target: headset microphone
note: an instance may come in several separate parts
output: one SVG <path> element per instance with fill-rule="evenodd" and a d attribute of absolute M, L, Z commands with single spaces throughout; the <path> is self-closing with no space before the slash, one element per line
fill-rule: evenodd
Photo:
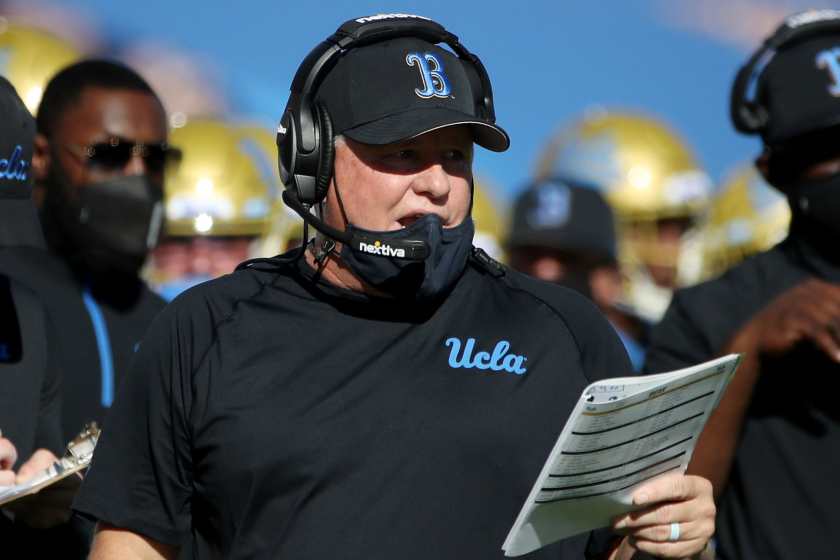
<path fill-rule="evenodd" d="M 335 241 L 350 247 L 354 250 L 376 254 L 389 257 L 415 261 L 421 261 L 427 259 L 430 253 L 428 243 L 421 239 L 388 240 L 382 241 L 370 236 L 351 234 L 328 225 L 314 215 L 300 202 L 294 190 L 288 189 L 282 193 L 283 202 L 298 214 L 308 223 L 317 230 Z M 376 248 L 388 246 L 390 250 L 387 255 Z"/>

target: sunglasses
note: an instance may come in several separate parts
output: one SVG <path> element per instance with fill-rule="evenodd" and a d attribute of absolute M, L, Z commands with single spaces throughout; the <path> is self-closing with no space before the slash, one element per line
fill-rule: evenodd
<path fill-rule="evenodd" d="M 167 142 L 157 143 L 146 143 L 141 140 L 132 141 L 117 137 L 113 137 L 108 141 L 102 142 L 86 146 L 80 146 L 69 143 L 59 142 L 60 145 L 71 152 L 79 155 L 86 156 L 88 165 L 107 171 L 117 171 L 123 169 L 135 155 L 144 158 L 147 167 L 150 172 L 162 173 L 168 166 L 180 162 L 182 154 L 179 149 L 171 147 Z"/>

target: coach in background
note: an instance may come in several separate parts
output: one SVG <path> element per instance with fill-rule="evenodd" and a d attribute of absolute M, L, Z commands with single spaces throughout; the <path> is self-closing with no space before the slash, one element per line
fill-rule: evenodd
<path fill-rule="evenodd" d="M 558 178 L 539 183 L 530 187 L 517 199 L 511 232 L 506 242 L 509 262 L 512 268 L 530 276 L 575 290 L 592 301 L 611 323 L 625 346 L 636 370 L 640 370 L 644 360 L 644 349 L 636 340 L 641 333 L 628 334 L 638 324 L 616 308 L 621 296 L 621 280 L 616 257 L 616 238 L 614 216 L 608 204 L 597 190 Z"/>
<path fill-rule="evenodd" d="M 73 439 L 86 423 L 95 420 L 102 425 L 116 388 L 143 334 L 165 304 L 137 276 L 149 248 L 154 245 L 162 223 L 163 171 L 169 154 L 165 114 L 158 98 L 142 78 L 124 65 L 104 60 L 91 60 L 73 64 L 56 75 L 46 87 L 38 113 L 32 172 L 36 183 L 34 192 L 49 253 L 24 238 L 11 245 L 12 256 L 0 265 L 0 270 L 36 292 L 44 302 L 56 328 L 64 378 L 62 384 L 62 431 L 65 442 Z"/>
<path fill-rule="evenodd" d="M 351 20 L 312 53 L 300 68 L 278 134 L 285 201 L 320 232 L 312 243 L 279 259 L 267 259 L 186 291 L 163 312 L 142 344 L 124 382 L 74 508 L 99 520 L 92 558 L 174 558 L 183 542 L 193 541 L 199 558 L 429 559 L 502 558 L 501 546 L 581 391 L 593 380 L 628 373 L 632 367 L 616 334 L 594 306 L 574 292 L 512 272 L 472 247 L 474 224 L 471 217 L 473 143 L 497 152 L 508 149 L 508 136 L 495 122 L 489 79 L 480 64 L 438 24 L 416 16 L 393 15 Z M 579 535 L 530 554 L 533 559 L 629 558 L 642 549 L 670 558 L 709 557 L 713 525 L 711 485 L 697 476 L 652 482 L 635 497 L 645 508 L 614 520 L 615 534 L 607 529 Z M 320 218 L 306 211 L 303 203 L 321 207 Z M 461 57 L 428 41 L 447 42 Z"/>
<path fill-rule="evenodd" d="M 766 150 L 755 163 L 768 182 L 787 195 L 792 215 L 789 237 L 773 248 L 747 260 L 714 281 L 677 292 L 664 320 L 655 331 L 645 368 L 649 373 L 671 370 L 731 352 L 747 352 L 742 365 L 704 431 L 688 471 L 711 479 L 719 502 L 718 550 L 724 558 L 741 560 L 827 558 L 837 557 L 836 507 L 840 500 L 840 415 L 836 397 L 840 386 L 840 117 L 840 9 L 805 12 L 788 18 L 739 72 L 732 93 L 732 118 L 738 131 L 762 136 Z"/>

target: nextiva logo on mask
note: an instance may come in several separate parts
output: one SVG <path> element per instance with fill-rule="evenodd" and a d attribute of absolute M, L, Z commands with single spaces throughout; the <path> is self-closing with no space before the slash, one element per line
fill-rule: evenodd
<path fill-rule="evenodd" d="M 511 344 L 507 341 L 501 341 L 497 343 L 492 353 L 484 352 L 478 352 L 473 356 L 475 342 L 473 338 L 468 339 L 461 353 L 462 342 L 457 338 L 449 338 L 445 343 L 447 347 L 452 346 L 448 362 L 451 368 L 465 368 L 490 369 L 496 371 L 504 370 L 521 375 L 527 371 L 523 365 L 527 358 L 513 354 L 507 354 Z"/>
<path fill-rule="evenodd" d="M 398 258 L 405 258 L 405 249 L 394 249 L 389 245 L 384 245 L 377 241 L 373 244 L 369 244 L 362 242 L 358 245 L 360 250 L 370 254 L 374 254 L 384 256 L 390 256 Z"/>
<path fill-rule="evenodd" d="M 424 87 L 415 89 L 415 93 L 422 98 L 427 98 L 436 97 L 445 98 L 449 96 L 451 92 L 451 85 L 448 79 L 443 72 L 444 68 L 443 64 L 439 57 L 432 53 L 415 53 L 407 54 L 406 61 L 409 66 L 417 66 L 420 71 Z"/>
<path fill-rule="evenodd" d="M 19 144 L 15 149 L 10 159 L 0 159 L 0 178 L 4 177 L 10 179 L 25 180 L 27 177 L 27 170 L 29 166 L 29 163 L 21 160 L 22 147 Z"/>

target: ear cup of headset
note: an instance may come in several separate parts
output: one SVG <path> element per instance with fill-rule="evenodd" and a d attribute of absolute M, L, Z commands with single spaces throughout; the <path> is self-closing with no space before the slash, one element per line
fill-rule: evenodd
<path fill-rule="evenodd" d="M 325 198 L 332 178 L 335 158 L 335 151 L 332 121 L 327 108 L 323 101 L 316 101 L 315 106 L 317 116 L 319 131 L 319 147 L 318 166 L 315 185 L 314 195 L 316 204 L 324 200 Z"/>
<path fill-rule="evenodd" d="M 292 187 L 293 179 L 295 155 L 296 155 L 294 119 L 291 112 L 287 110 L 284 114 L 279 124 L 276 143 L 278 147 L 278 165 L 280 177 L 282 182 L 286 188 Z"/>

